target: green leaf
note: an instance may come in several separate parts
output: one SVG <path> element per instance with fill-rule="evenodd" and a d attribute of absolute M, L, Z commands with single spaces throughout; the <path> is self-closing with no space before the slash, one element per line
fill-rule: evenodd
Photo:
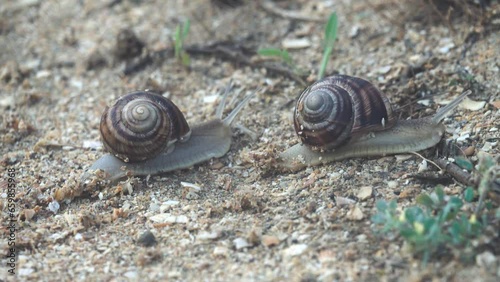
<path fill-rule="evenodd" d="M 188 18 L 185 23 L 184 23 L 182 35 L 182 40 L 184 41 L 187 36 L 189 32 L 190 26 L 190 21 Z"/>
<path fill-rule="evenodd" d="M 378 200 L 376 203 L 376 207 L 379 212 L 385 212 L 387 210 L 388 206 L 388 205 L 387 201 L 383 200 Z"/>
<path fill-rule="evenodd" d="M 330 15 L 325 31 L 325 47 L 332 46 L 334 43 L 336 39 L 338 28 L 337 14 L 334 12 Z"/>
<path fill-rule="evenodd" d="M 282 61 L 291 66 L 292 66 L 292 59 L 288 52 L 286 50 L 282 50 L 277 48 L 262 48 L 258 50 L 257 53 L 262 56 L 266 56 L 279 57 Z"/>
<path fill-rule="evenodd" d="M 428 194 L 423 193 L 416 197 L 417 204 L 418 203 L 422 205 L 427 208 L 432 209 L 433 209 L 434 205 L 434 203 L 432 199 Z"/>
<path fill-rule="evenodd" d="M 472 187 L 468 187 L 464 192 L 464 200 L 469 203 L 473 201 L 474 197 L 474 189 Z"/>
<path fill-rule="evenodd" d="M 325 35 L 324 50 L 322 59 L 320 67 L 318 74 L 318 79 L 323 78 L 324 74 L 334 46 L 333 46 L 337 36 L 338 26 L 337 16 L 335 12 L 330 15 L 327 25 L 325 29 Z"/>
<path fill-rule="evenodd" d="M 473 165 L 468 159 L 464 157 L 459 156 L 455 158 L 455 162 L 457 165 L 463 169 L 466 169 L 468 171 L 472 171 L 473 167 Z"/>
<path fill-rule="evenodd" d="M 190 65 L 190 59 L 189 55 L 186 52 L 182 52 L 181 55 L 181 60 L 183 65 L 188 66 Z"/>
<path fill-rule="evenodd" d="M 283 50 L 281 54 L 281 57 L 283 61 L 287 64 L 291 66 L 292 64 L 292 59 L 288 52 L 285 50 Z"/>
<path fill-rule="evenodd" d="M 399 234 L 404 238 L 408 240 L 409 239 L 411 239 L 417 236 L 419 236 L 418 235 L 414 229 L 410 228 L 405 228 L 401 230 Z"/>
<path fill-rule="evenodd" d="M 265 56 L 272 56 L 281 57 L 281 50 L 276 48 L 260 48 L 262 49 L 258 49 L 257 53 L 260 55 Z"/>
<path fill-rule="evenodd" d="M 435 190 L 434 192 L 437 197 L 437 198 L 440 204 L 441 203 L 444 201 L 445 194 L 444 193 L 443 187 L 440 185 L 438 185 Z"/>

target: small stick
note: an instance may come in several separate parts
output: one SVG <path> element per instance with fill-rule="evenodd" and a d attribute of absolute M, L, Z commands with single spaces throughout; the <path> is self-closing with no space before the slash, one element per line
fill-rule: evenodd
<path fill-rule="evenodd" d="M 465 185 L 469 186 L 473 186 L 477 185 L 477 181 L 474 180 L 472 175 L 469 173 L 465 171 L 455 164 L 439 158 L 433 158 L 434 163 L 438 165 L 440 168 L 448 173 L 453 177 L 459 182 Z"/>
<path fill-rule="evenodd" d="M 274 14 L 280 17 L 294 20 L 305 21 L 322 22 L 326 22 L 326 19 L 315 17 L 308 16 L 298 12 L 282 9 L 275 5 L 272 1 L 266 0 L 264 1 L 259 1 L 260 5 L 264 11 Z"/>

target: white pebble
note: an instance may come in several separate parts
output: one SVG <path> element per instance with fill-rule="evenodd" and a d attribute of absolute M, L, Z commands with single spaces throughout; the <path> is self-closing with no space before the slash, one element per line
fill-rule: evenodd
<path fill-rule="evenodd" d="M 283 251 L 283 255 L 286 257 L 292 257 L 301 255 L 307 250 L 308 246 L 305 244 L 296 244 L 294 245 L 293 245 L 284 250 Z"/>
<path fill-rule="evenodd" d="M 199 191 L 201 190 L 201 187 L 195 184 L 186 182 L 180 182 L 181 186 L 193 189 Z"/>
<path fill-rule="evenodd" d="M 162 213 L 160 214 L 154 215 L 149 218 L 152 221 L 158 223 L 186 223 L 189 221 L 188 220 L 187 216 L 183 215 L 177 216 L 166 213 Z"/>
<path fill-rule="evenodd" d="M 204 241 L 207 241 L 216 239 L 220 237 L 221 236 L 221 232 L 210 232 L 202 231 L 197 235 L 197 239 Z"/>
<path fill-rule="evenodd" d="M 307 48 L 311 46 L 311 43 L 309 39 L 305 38 L 299 38 L 297 39 L 286 39 L 282 41 L 282 47 L 285 49 L 298 49 Z"/>
<path fill-rule="evenodd" d="M 50 202 L 48 205 L 48 210 L 49 210 L 55 214 L 59 210 L 60 206 L 58 202 L 54 200 L 55 201 Z"/>
<path fill-rule="evenodd" d="M 428 167 L 428 164 L 426 160 L 424 160 L 419 164 L 418 168 L 418 172 L 420 173 L 426 171 L 427 171 Z"/>
<path fill-rule="evenodd" d="M 389 181 L 387 182 L 388 188 L 389 188 L 393 189 L 397 187 L 398 186 L 398 182 L 396 181 Z"/>
<path fill-rule="evenodd" d="M 93 140 L 84 140 L 83 143 L 82 147 L 84 148 L 93 149 L 97 150 L 102 148 L 103 147 L 102 142 Z"/>
<path fill-rule="evenodd" d="M 178 205 L 179 203 L 179 201 L 173 200 L 169 200 L 164 202 L 163 202 L 160 207 L 160 212 L 164 212 L 171 209 L 173 207 Z"/>
<path fill-rule="evenodd" d="M 357 194 L 357 198 L 361 200 L 365 200 L 371 197 L 373 192 L 373 188 L 370 186 L 365 186 L 361 187 Z"/>
<path fill-rule="evenodd" d="M 252 246 L 246 239 L 239 237 L 233 240 L 234 247 L 235 245 L 236 250 L 241 250 L 239 249 L 247 248 Z"/>

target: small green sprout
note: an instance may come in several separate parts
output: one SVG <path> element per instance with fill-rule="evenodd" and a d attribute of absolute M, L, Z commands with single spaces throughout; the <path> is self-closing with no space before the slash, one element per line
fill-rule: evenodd
<path fill-rule="evenodd" d="M 191 21 L 187 20 L 186 21 L 183 25 L 179 24 L 176 28 L 173 39 L 174 39 L 174 52 L 175 58 L 179 60 L 183 65 L 188 66 L 190 63 L 190 58 L 188 54 L 183 50 L 183 44 L 189 32 L 190 26 L 190 22 Z"/>
<path fill-rule="evenodd" d="M 293 67 L 293 64 L 292 59 L 290 55 L 286 50 L 282 50 L 277 48 L 262 48 L 257 51 L 257 53 L 262 56 L 275 57 L 276 57 L 280 58 L 283 62 L 287 64 L 288 66 Z"/>
<path fill-rule="evenodd" d="M 318 74 L 318 79 L 323 78 L 328 62 L 330 59 L 331 55 L 337 35 L 338 29 L 338 25 L 337 16 L 335 12 L 330 15 L 327 25 L 326 24 L 325 33 L 324 49 L 323 56 Z"/>

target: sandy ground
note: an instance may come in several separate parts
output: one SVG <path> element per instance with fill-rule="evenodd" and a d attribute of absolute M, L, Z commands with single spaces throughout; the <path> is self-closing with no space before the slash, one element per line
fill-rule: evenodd
<path fill-rule="evenodd" d="M 477 247 L 473 258 L 461 261 L 456 251 L 434 258 L 425 266 L 409 252 L 401 239 L 374 235 L 372 220 L 377 199 L 397 199 L 401 207 L 410 205 L 421 192 L 432 191 L 437 182 L 414 178 L 422 160 L 414 155 L 348 160 L 292 173 L 275 171 L 271 165 L 277 153 L 298 142 L 290 119 L 294 102 L 303 87 L 286 77 L 212 56 L 192 56 L 189 69 L 169 55 L 129 75 L 122 74 L 133 51 L 125 52 L 115 39 L 124 28 L 134 32 L 150 52 L 172 47 L 172 36 L 178 23 L 191 19 L 191 29 L 185 44 L 205 44 L 219 40 L 230 40 L 251 47 L 280 47 L 291 39 L 307 40 L 305 48 L 289 50 L 295 64 L 309 75 L 304 78 L 308 84 L 315 81 L 321 57 L 324 22 L 315 22 L 315 18 L 326 19 L 331 11 L 337 11 L 340 31 L 327 72 L 363 76 L 385 91 L 398 110 L 400 118 L 427 116 L 467 88 L 473 88 L 471 109 L 461 109 L 445 121 L 447 134 L 462 149 L 472 147 L 471 161 L 476 162 L 480 150 L 498 156 L 499 100 L 499 6 L 496 0 L 482 12 L 477 5 L 454 6 L 448 18 L 448 5 L 433 7 L 415 0 L 403 5 L 398 1 L 275 1 L 282 8 L 295 11 L 309 18 L 304 21 L 276 16 L 252 1 L 236 8 L 219 8 L 207 1 L 54 1 L 23 0 L 3 2 L 0 6 L 0 71 L 1 196 L 0 207 L 3 226 L 0 245 L 5 254 L 9 252 L 7 169 L 15 169 L 16 276 L 9 275 L 7 264 L 2 262 L 0 280 L 59 281 L 387 281 L 498 281 L 500 277 L 500 251 L 498 238 L 484 236 L 474 243 Z M 191 125 L 214 117 L 219 91 L 232 79 L 236 89 L 246 93 L 262 88 L 238 117 L 238 123 L 251 131 L 248 135 L 235 128 L 232 148 L 226 156 L 187 169 L 163 175 L 137 179 L 80 193 L 78 182 L 85 169 L 105 153 L 99 148 L 99 120 L 104 107 L 131 90 L 152 88 L 169 97 L 177 104 Z M 445 190 L 448 195 L 460 194 L 464 187 L 445 174 Z M 200 189 L 185 187 L 181 182 L 193 183 Z M 429 165 L 430 174 L 436 176 L 437 170 Z M 240 1 L 214 1 L 220 3 L 236 3 Z"/>

